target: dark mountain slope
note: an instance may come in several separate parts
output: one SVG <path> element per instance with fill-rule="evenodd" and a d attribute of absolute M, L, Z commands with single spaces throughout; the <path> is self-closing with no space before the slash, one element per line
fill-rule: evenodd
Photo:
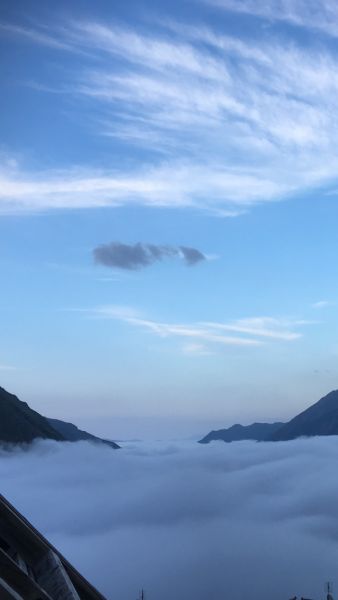
<path fill-rule="evenodd" d="M 59 441 L 64 441 L 64 437 L 49 424 L 48 420 L 35 411 L 30 408 L 27 403 L 21 401 L 14 395 L 9 393 L 4 389 L 0 387 L 0 442 L 11 443 L 28 443 L 37 438 L 51 439 Z"/>
<path fill-rule="evenodd" d="M 108 440 L 103 440 L 84 431 L 79 430 L 75 425 L 55 419 L 47 419 L 29 407 L 27 403 L 20 401 L 15 395 L 11 394 L 0 386 L 0 444 L 10 444 L 29 443 L 38 438 L 49 439 L 60 441 L 72 441 L 86 440 L 105 444 L 115 449 L 120 447 L 115 443 Z"/>
<path fill-rule="evenodd" d="M 62 420 L 47 418 L 49 424 L 64 437 L 67 441 L 79 441 L 84 440 L 102 444 L 106 444 L 112 448 L 117 449 L 121 447 L 114 442 L 97 437 L 85 431 L 78 429 L 74 424 L 62 421 Z"/>
<path fill-rule="evenodd" d="M 317 436 L 338 435 L 338 389 L 331 392 L 287 423 L 278 430 L 269 436 L 269 441 L 281 441 L 295 439 L 304 436 Z"/>
<path fill-rule="evenodd" d="M 248 426 L 243 426 L 239 424 L 234 425 L 227 429 L 221 429 L 216 431 L 212 431 L 198 442 L 205 444 L 215 440 L 221 440 L 225 442 L 229 442 L 245 440 L 251 440 L 262 441 L 276 432 L 285 424 L 277 422 L 275 423 L 255 423 Z"/>

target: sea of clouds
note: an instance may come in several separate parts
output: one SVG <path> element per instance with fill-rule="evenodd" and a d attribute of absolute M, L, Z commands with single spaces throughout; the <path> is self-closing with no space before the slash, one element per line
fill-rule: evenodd
<path fill-rule="evenodd" d="M 110 600 L 136 600 L 141 586 L 145 589 L 147 600 L 245 600 L 287 600 L 295 595 L 318 599 L 324 597 L 324 582 L 329 580 L 335 583 L 338 591 L 338 437 L 275 443 L 240 442 L 231 444 L 217 443 L 206 446 L 190 443 L 129 444 L 117 451 L 85 442 L 76 444 L 38 441 L 27 451 L 0 452 L 1 492 Z"/>

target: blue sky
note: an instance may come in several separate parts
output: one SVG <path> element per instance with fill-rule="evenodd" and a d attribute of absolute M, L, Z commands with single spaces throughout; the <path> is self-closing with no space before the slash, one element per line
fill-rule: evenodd
<path fill-rule="evenodd" d="M 2 94 L 0 160 L 0 265 L 2 277 L 0 371 L 1 383 L 44 414 L 73 420 L 97 432 L 117 437 L 194 435 L 238 421 L 285 419 L 338 385 L 337 292 L 338 95 L 338 9 L 333 1 L 234 0 L 175 2 L 58 2 L 29 2 L 3 3 L 1 17 Z M 111 260 L 112 244 L 123 244 L 122 251 L 148 250 L 149 244 L 169 254 L 138 268 L 116 266 L 116 255 L 109 265 L 94 260 L 94 250 L 103 245 Z M 184 259 L 181 247 L 197 250 L 203 258 L 190 266 Z"/>

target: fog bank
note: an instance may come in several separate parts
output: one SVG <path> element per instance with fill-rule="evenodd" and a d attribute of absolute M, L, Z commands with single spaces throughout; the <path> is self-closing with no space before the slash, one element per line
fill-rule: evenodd
<path fill-rule="evenodd" d="M 190 443 L 131 444 L 118 452 L 84 442 L 76 444 L 39 441 L 27 452 L 17 451 L 0 454 L 1 492 L 94 584 L 110 599 L 136 600 L 140 587 L 146 588 L 147 600 L 209 600 L 232 599 L 286 600 L 295 595 L 316 598 L 324 597 L 324 582 L 328 580 L 338 583 L 338 437 L 278 443 L 243 442 L 231 444 L 216 443 L 206 446 Z"/>

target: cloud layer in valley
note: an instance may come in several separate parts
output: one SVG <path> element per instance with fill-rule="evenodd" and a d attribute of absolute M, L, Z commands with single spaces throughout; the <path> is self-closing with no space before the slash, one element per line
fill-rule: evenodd
<path fill-rule="evenodd" d="M 281 443 L 254 443 L 216 444 L 205 447 L 197 444 L 135 444 L 116 452 L 86 443 L 70 444 L 38 441 L 29 452 L 2 453 L 0 460 L 1 491 L 110 599 L 130 600 L 137 597 L 138 591 L 143 585 L 149 599 L 178 600 L 213 598 L 252 598 L 285 600 L 295 595 L 316 598 L 322 597 L 326 579 L 337 583 L 338 537 L 337 522 L 338 518 L 336 465 L 338 448 L 338 438 L 332 437 Z"/>
<path fill-rule="evenodd" d="M 183 259 L 188 266 L 192 266 L 206 259 L 205 255 L 195 248 L 183 246 L 178 247 L 167 245 L 143 244 L 139 242 L 133 245 L 116 242 L 101 245 L 94 249 L 93 253 L 95 262 L 108 267 L 130 270 L 134 270 L 146 267 L 161 261 L 165 258 L 170 258 L 177 257 Z"/>

